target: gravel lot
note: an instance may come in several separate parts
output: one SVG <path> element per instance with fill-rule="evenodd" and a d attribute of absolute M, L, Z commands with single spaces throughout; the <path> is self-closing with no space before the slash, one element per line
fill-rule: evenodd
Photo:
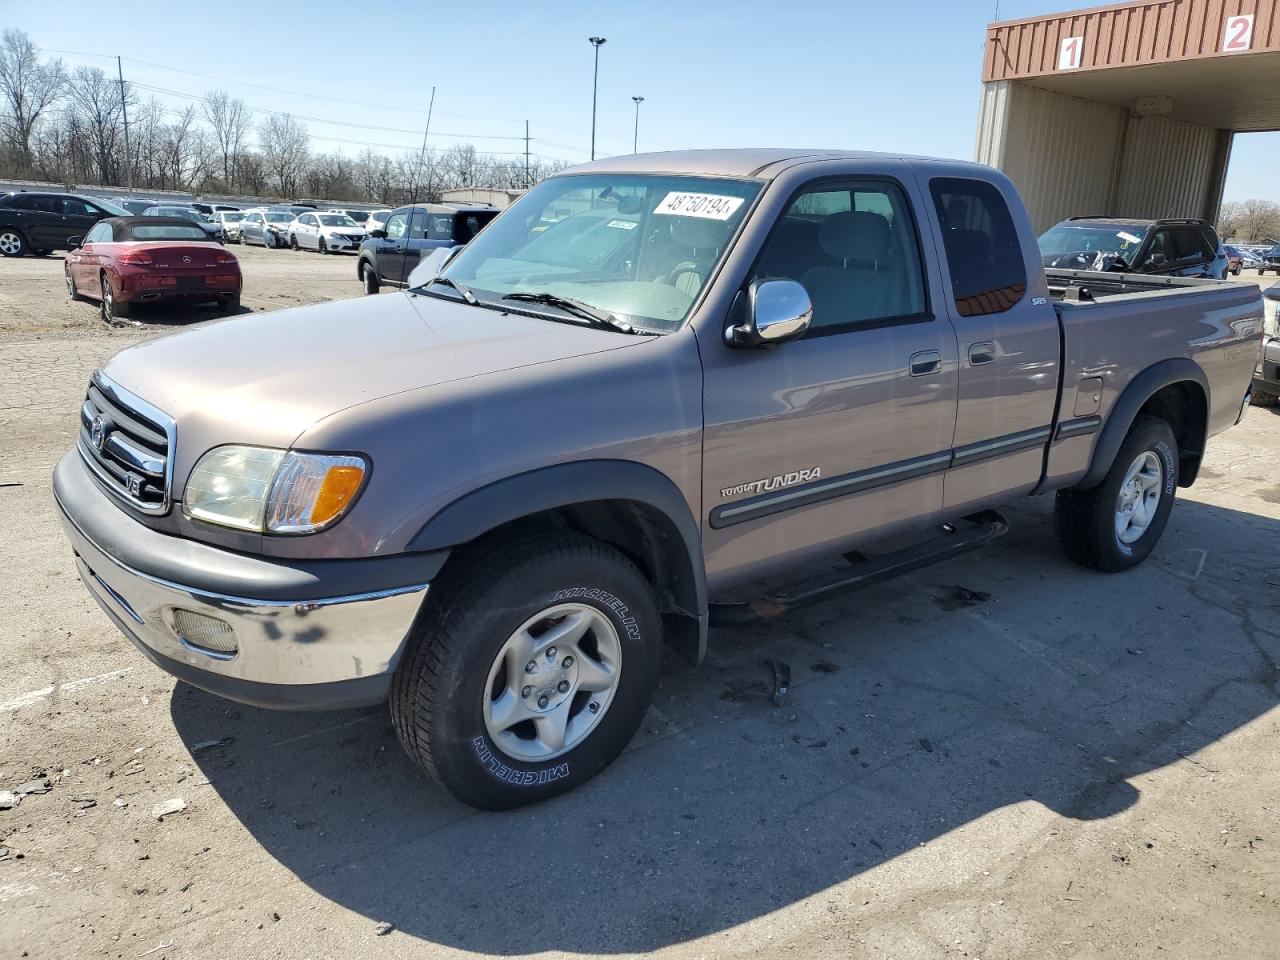
<path fill-rule="evenodd" d="M 94 367 L 117 348 L 189 320 L 181 312 L 142 312 L 143 328 L 104 329 L 92 305 L 67 302 L 57 258 L 0 261 L 0 524 L 7 572 L 0 586 L 0 792 L 43 777 L 51 784 L 0 815 L 0 957 L 372 957 L 660 952 L 673 957 L 1267 958 L 1280 940 L 1280 577 L 1272 560 L 1280 533 L 1280 416 L 1261 408 L 1213 443 L 1198 485 L 1182 492 L 1163 542 L 1147 565 L 1122 576 L 1093 575 L 1066 562 L 1051 536 L 1049 499 L 1012 506 L 1013 532 L 985 551 L 752 630 L 713 632 L 710 663 L 693 672 L 670 657 L 658 697 L 637 741 L 612 769 L 574 795 L 508 815 L 476 814 L 415 773 L 401 754 L 384 711 L 283 715 L 230 704 L 175 682 L 141 659 L 79 586 L 49 493 L 50 469 L 71 442 L 83 385 Z M 256 310 L 358 295 L 353 259 L 238 248 L 246 275 L 245 306 Z M 768 658 L 788 661 L 796 681 L 786 707 L 770 702 Z M 152 809 L 178 797 L 187 808 L 158 821 Z"/>

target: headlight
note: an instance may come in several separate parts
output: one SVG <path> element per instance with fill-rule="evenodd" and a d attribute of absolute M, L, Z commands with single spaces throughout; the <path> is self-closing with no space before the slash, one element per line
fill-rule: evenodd
<path fill-rule="evenodd" d="M 357 498 L 368 472 L 368 460 L 357 455 L 326 455 L 247 446 L 221 446 L 206 453 L 196 465 L 186 483 L 182 510 L 190 518 L 255 533 L 302 534 L 319 531 L 337 521 Z"/>

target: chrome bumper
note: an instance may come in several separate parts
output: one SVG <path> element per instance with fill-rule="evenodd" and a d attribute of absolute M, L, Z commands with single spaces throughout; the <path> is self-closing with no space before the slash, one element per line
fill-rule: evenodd
<path fill-rule="evenodd" d="M 427 583 L 375 592 L 300 601 L 263 600 L 212 593 L 157 578 L 114 559 L 82 532 L 59 502 L 62 523 L 75 552 L 78 574 L 92 596 L 129 639 L 156 664 L 193 684 L 223 696 L 261 706 L 294 709 L 326 709 L 374 703 L 384 699 L 396 664 L 428 587 Z M 234 637 L 233 650 L 206 648 L 183 635 L 174 616 L 199 614 L 226 625 Z"/>

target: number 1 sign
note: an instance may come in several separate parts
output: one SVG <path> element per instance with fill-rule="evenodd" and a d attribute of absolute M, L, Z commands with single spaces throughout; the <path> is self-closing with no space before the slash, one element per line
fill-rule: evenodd
<path fill-rule="evenodd" d="M 1229 16 L 1225 23 L 1222 46 L 1222 52 L 1242 52 L 1250 49 L 1254 22 L 1254 15 Z"/>
<path fill-rule="evenodd" d="M 1060 45 L 1058 64 L 1058 70 L 1068 70 L 1077 69 L 1081 66 L 1082 58 L 1083 40 L 1082 36 L 1062 38 Z"/>

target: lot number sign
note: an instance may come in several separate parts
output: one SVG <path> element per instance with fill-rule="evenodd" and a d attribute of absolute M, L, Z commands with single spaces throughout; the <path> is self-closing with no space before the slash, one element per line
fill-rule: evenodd
<path fill-rule="evenodd" d="M 1222 43 L 1222 52 L 1240 52 L 1250 50 L 1254 20 L 1254 15 L 1239 15 L 1226 18 Z"/>
<path fill-rule="evenodd" d="M 1058 64 L 1058 70 L 1067 70 L 1078 69 L 1082 62 L 1083 36 L 1062 38 L 1060 45 Z"/>

